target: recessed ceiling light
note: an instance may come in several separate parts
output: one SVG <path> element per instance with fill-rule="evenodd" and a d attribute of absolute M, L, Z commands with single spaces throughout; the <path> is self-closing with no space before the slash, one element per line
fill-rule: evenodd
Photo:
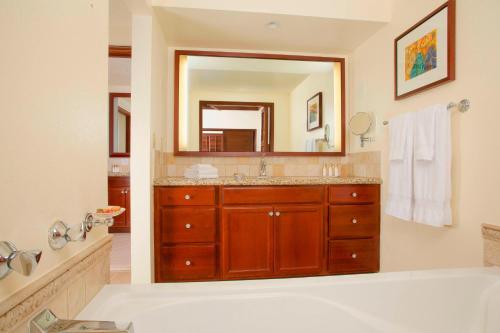
<path fill-rule="evenodd" d="M 279 22 L 273 21 L 270 22 L 266 24 L 267 28 L 275 30 L 273 29 L 275 29 L 279 28 L 280 24 L 279 26 Z"/>

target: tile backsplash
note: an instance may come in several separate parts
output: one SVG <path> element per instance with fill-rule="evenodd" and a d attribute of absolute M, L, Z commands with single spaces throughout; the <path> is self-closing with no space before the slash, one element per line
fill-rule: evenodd
<path fill-rule="evenodd" d="M 381 173 L 380 160 L 380 152 L 366 152 L 350 154 L 343 157 L 320 157 L 316 156 L 306 157 L 265 157 L 267 164 L 267 174 L 271 176 L 321 176 L 323 165 L 332 163 L 340 165 L 341 172 L 341 176 L 353 176 L 380 177 Z M 250 176 L 258 176 L 259 170 L 260 157 L 184 157 L 174 156 L 173 153 L 163 153 L 157 150 L 155 152 L 155 177 L 179 176 L 183 176 L 185 169 L 191 165 L 199 163 L 211 164 L 217 168 L 220 176 L 232 176 L 236 173 L 241 173 Z"/>

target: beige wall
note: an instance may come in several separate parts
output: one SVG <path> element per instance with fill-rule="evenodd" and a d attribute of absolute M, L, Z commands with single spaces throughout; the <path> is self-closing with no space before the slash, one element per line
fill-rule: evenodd
<path fill-rule="evenodd" d="M 74 0 L 70 1 L 44 0 L 0 1 L 0 38 L 2 45 L 0 56 L 0 101 L 1 118 L 0 125 L 0 210 L 2 214 L 0 221 L 0 239 L 12 241 L 21 249 L 39 248 L 43 250 L 42 260 L 34 275 L 28 278 L 15 273 L 0 282 L 0 302 L 18 290 L 30 284 L 105 236 L 107 232 L 104 228 L 97 228 L 91 232 L 86 242 L 69 244 L 64 250 L 54 251 L 49 248 L 47 241 L 47 229 L 57 218 L 72 224 L 82 221 L 85 212 L 107 204 L 107 71 L 108 1 Z"/>
<path fill-rule="evenodd" d="M 453 113 L 452 118 L 453 158 L 452 176 L 453 182 L 453 226 L 440 229 L 406 222 L 382 215 L 381 261 L 383 271 L 482 265 L 480 223 L 500 224 L 500 208 L 497 191 L 500 184 L 499 170 L 500 166 L 500 144 L 496 137 L 500 114 L 498 106 L 500 45 L 495 34 L 500 31 L 500 21 L 498 17 L 500 2 L 496 0 L 457 0 L 457 46 L 456 81 L 397 102 L 393 100 L 393 39 L 441 4 L 443 0 L 416 1 L 402 0 L 394 2 L 393 20 L 357 49 L 351 56 L 351 114 L 362 111 L 374 112 L 378 124 L 374 132 L 376 142 L 367 144 L 366 149 L 359 149 L 359 137 L 350 137 L 350 151 L 382 150 L 382 177 L 387 181 L 387 128 L 381 125 L 382 121 L 403 112 L 414 111 L 434 103 L 445 103 L 466 98 L 471 99 L 472 109 L 466 114 Z M 387 188 L 383 185 L 383 198 Z"/>

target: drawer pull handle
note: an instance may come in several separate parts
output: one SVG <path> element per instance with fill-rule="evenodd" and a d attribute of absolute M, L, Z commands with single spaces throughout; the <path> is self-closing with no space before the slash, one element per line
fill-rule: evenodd
<path fill-rule="evenodd" d="M 272 217 L 274 214 L 275 213 L 271 211 L 267 213 L 269 214 L 268 215 Z"/>
<path fill-rule="evenodd" d="M 356 198 L 358 195 L 356 192 L 354 192 L 350 195 L 352 195 L 352 197 Z"/>
<path fill-rule="evenodd" d="M 192 228 L 191 227 L 191 224 L 187 223 L 186 225 L 185 223 L 185 228 L 188 229 Z"/>
<path fill-rule="evenodd" d="M 185 200 L 190 200 L 191 198 L 192 197 L 188 194 L 187 193 L 184 197 Z"/>
<path fill-rule="evenodd" d="M 191 266 L 191 261 L 190 260 L 186 260 L 185 263 L 186 266 Z"/>
<path fill-rule="evenodd" d="M 278 210 L 275 214 L 276 216 L 280 216 L 281 214 Z"/>
<path fill-rule="evenodd" d="M 350 256 L 354 259 L 358 258 L 357 257 L 357 254 L 355 253 L 354 253 Z"/>
<path fill-rule="evenodd" d="M 356 218 L 353 218 L 352 221 L 353 224 L 357 224 L 357 222 L 358 222 Z"/>

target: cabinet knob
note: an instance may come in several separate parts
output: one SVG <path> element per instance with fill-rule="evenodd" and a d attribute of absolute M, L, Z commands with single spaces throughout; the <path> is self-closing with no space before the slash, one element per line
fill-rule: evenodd
<path fill-rule="evenodd" d="M 278 210 L 275 214 L 276 216 L 280 216 L 281 214 Z"/>
<path fill-rule="evenodd" d="M 357 254 L 355 253 L 354 253 L 350 256 L 354 259 L 358 258 L 357 257 Z"/>
<path fill-rule="evenodd" d="M 125 194 L 125 190 L 121 190 L 121 194 Z"/>
<path fill-rule="evenodd" d="M 352 195 L 352 197 L 356 198 L 358 195 L 356 192 L 354 192 L 350 195 Z"/>
<path fill-rule="evenodd" d="M 356 218 L 353 218 L 352 221 L 353 224 L 356 224 L 358 222 Z"/>
<path fill-rule="evenodd" d="M 192 228 L 191 227 L 191 224 L 187 223 L 186 225 L 185 223 L 185 228 L 188 229 Z"/>
<path fill-rule="evenodd" d="M 275 214 L 271 211 L 269 212 L 268 213 L 269 216 L 273 216 Z"/>
<path fill-rule="evenodd" d="M 186 260 L 185 263 L 186 266 L 190 266 L 191 265 L 191 261 L 190 260 Z"/>
<path fill-rule="evenodd" d="M 191 198 L 192 197 L 188 194 L 187 193 L 184 197 L 185 200 L 190 200 Z"/>

